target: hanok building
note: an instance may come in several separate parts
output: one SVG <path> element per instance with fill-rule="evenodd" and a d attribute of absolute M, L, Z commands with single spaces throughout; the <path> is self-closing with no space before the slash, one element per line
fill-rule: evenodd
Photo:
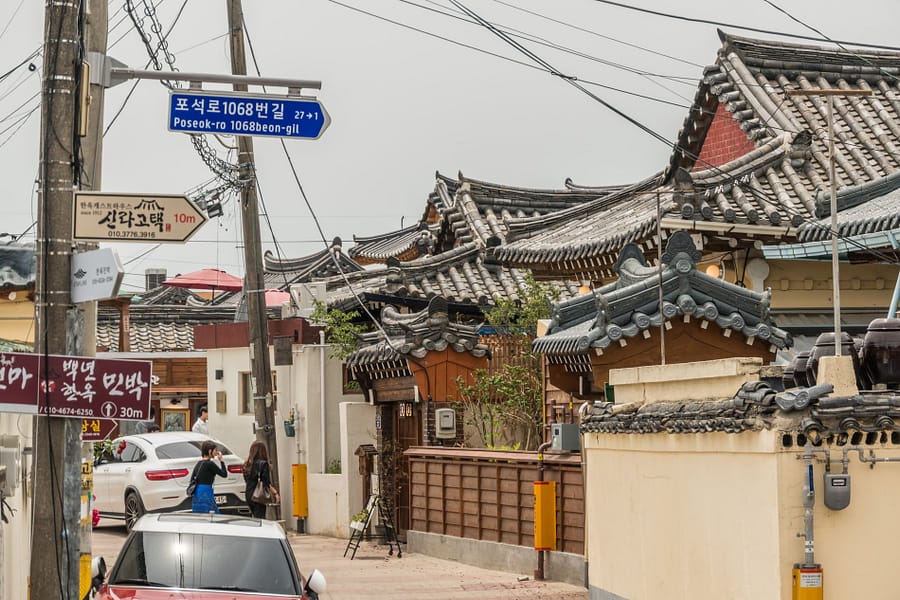
<path fill-rule="evenodd" d="M 843 89 L 872 91 L 871 97 L 834 97 L 836 183 L 840 228 L 851 265 L 842 267 L 841 308 L 848 325 L 859 330 L 887 305 L 896 271 L 897 245 L 897 224 L 892 192 L 900 187 L 900 105 L 896 75 L 900 53 L 866 50 L 838 50 L 721 35 L 722 43 L 716 64 L 706 69 L 666 170 L 660 176 L 553 215 L 509 220 L 507 243 L 488 251 L 488 258 L 514 268 L 530 269 L 536 277 L 588 279 L 598 288 L 616 278 L 616 258 L 625 244 L 636 243 L 651 262 L 656 262 L 666 239 L 676 231 L 689 231 L 703 255 L 700 266 L 759 293 L 768 286 L 774 290 L 771 313 L 776 325 L 813 336 L 829 329 L 833 310 L 829 265 L 821 260 L 830 201 L 826 98 L 815 96 L 788 96 L 788 90 Z M 792 257 L 778 248 L 800 242 L 808 244 Z"/>

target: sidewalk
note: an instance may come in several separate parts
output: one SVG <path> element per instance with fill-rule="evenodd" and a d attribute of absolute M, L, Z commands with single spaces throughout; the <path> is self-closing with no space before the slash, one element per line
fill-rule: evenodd
<path fill-rule="evenodd" d="M 397 557 L 397 552 L 388 557 L 388 546 L 363 541 L 353 560 L 342 557 L 348 540 L 321 536 L 288 534 L 302 572 L 306 574 L 318 568 L 327 578 L 328 590 L 320 600 L 352 600 L 383 597 L 400 600 L 439 599 L 453 600 L 458 599 L 503 600 L 540 598 L 550 600 L 588 600 L 588 592 L 584 588 L 556 582 L 536 582 L 531 576 L 487 570 L 423 555 L 407 553 L 404 546 L 402 559 Z"/>
<path fill-rule="evenodd" d="M 288 532 L 288 536 L 302 573 L 307 574 L 318 568 L 326 577 L 328 590 L 319 600 L 361 600 L 369 598 L 389 598 L 396 600 L 440 599 L 503 600 L 533 599 L 552 600 L 588 600 L 588 592 L 584 588 L 557 582 L 537 582 L 529 575 L 492 571 L 418 554 L 408 554 L 404 545 L 402 558 L 397 558 L 397 552 L 388 557 L 388 547 L 365 541 L 361 544 L 353 560 L 343 555 L 348 539 L 296 534 Z M 125 527 L 111 523 L 94 529 L 93 542 L 94 555 L 103 555 L 111 566 L 126 538 Z"/>

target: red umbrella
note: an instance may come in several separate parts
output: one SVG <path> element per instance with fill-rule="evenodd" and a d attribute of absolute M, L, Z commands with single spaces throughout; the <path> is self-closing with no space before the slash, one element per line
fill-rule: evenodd
<path fill-rule="evenodd" d="M 266 307 L 272 307 L 281 306 L 283 303 L 291 301 L 291 297 L 290 293 L 275 289 L 266 289 L 265 294 L 265 303 Z"/>
<path fill-rule="evenodd" d="M 190 273 L 176 276 L 163 282 L 163 285 L 192 289 L 206 289 L 226 291 L 240 291 L 243 287 L 243 281 L 239 278 L 217 269 L 207 268 Z"/>

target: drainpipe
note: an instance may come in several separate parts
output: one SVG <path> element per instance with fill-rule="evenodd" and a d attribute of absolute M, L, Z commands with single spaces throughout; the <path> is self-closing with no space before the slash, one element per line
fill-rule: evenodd
<path fill-rule="evenodd" d="M 325 331 L 324 328 L 319 332 L 320 338 L 320 346 L 321 352 L 320 359 L 320 440 L 321 462 L 321 473 L 327 473 L 326 440 L 326 411 L 325 370 L 326 358 Z"/>
<path fill-rule="evenodd" d="M 805 539 L 805 551 L 804 566 L 814 566 L 814 513 L 815 493 L 813 479 L 813 460 L 814 456 L 811 444 L 807 443 L 804 453 L 801 457 L 805 462 L 805 476 L 803 486 L 804 526 L 804 532 L 796 535 Z"/>
<path fill-rule="evenodd" d="M 887 318 L 894 318 L 896 314 L 898 307 L 898 303 L 900 303 L 900 273 L 898 273 L 897 282 L 896 282 L 891 301 L 887 316 Z"/>
<path fill-rule="evenodd" d="M 537 449 L 538 463 L 538 481 L 544 481 L 544 451 L 551 447 L 552 443 L 548 441 L 541 444 Z M 537 563 L 537 567 L 534 573 L 534 579 L 537 581 L 544 581 L 544 557 L 545 551 L 538 550 Z"/>

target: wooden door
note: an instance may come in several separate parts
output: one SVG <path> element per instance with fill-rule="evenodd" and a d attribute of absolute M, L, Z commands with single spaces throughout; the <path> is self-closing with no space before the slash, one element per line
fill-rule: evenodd
<path fill-rule="evenodd" d="M 409 463 L 403 452 L 411 447 L 422 445 L 422 421 L 419 403 L 409 402 L 399 402 L 394 405 L 394 430 L 396 438 L 397 450 L 399 454 L 396 473 L 395 502 L 395 515 L 398 538 L 405 542 L 405 534 L 410 525 L 410 509 L 411 501 L 410 497 Z"/>

